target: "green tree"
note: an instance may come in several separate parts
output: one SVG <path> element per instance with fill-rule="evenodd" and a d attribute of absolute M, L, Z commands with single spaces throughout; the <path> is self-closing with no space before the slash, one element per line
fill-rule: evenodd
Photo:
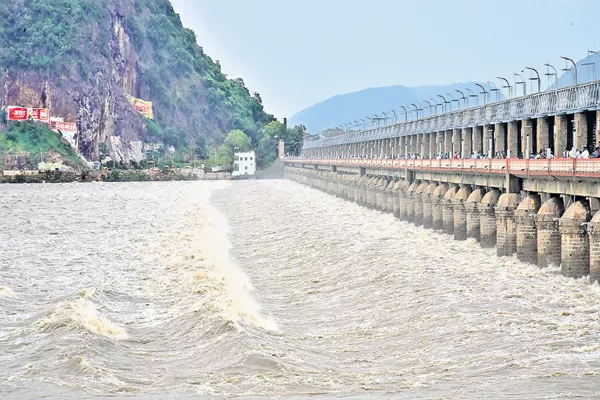
<path fill-rule="evenodd" d="M 233 153 L 234 148 L 238 148 L 240 152 L 244 152 L 249 151 L 251 147 L 251 143 L 249 137 L 242 131 L 237 129 L 231 131 L 227 136 L 224 142 L 225 145 L 231 147 L 232 153 Z"/>

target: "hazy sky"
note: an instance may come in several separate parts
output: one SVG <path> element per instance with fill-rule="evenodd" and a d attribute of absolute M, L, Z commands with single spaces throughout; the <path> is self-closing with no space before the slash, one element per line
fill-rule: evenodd
<path fill-rule="evenodd" d="M 242 77 L 250 90 L 260 92 L 267 111 L 279 118 L 291 115 L 313 104 L 335 95 L 377 86 L 400 85 L 413 86 L 475 80 L 486 81 L 502 75 L 513 81 L 513 74 L 530 65 L 545 74 L 545 61 L 564 69 L 563 55 L 578 60 L 585 57 L 588 49 L 597 50 L 600 46 L 600 0 L 431 0 L 427 1 L 367 0 L 171 0 L 185 25 L 196 32 L 199 43 L 212 58 L 220 61 L 223 71 L 231 77 Z"/>

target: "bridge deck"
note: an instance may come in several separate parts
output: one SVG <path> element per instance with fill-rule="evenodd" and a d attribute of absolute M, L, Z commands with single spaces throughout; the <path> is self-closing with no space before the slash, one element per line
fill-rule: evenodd
<path fill-rule="evenodd" d="M 286 158 L 286 162 L 291 162 L 297 164 L 379 168 L 386 169 L 401 169 L 431 171 L 441 171 L 451 173 L 508 174 L 526 177 L 531 176 L 596 178 L 600 178 L 600 159 L 547 159 L 543 160 L 503 159 L 427 159 L 420 160 L 392 159 L 360 159 L 356 158 L 346 159 L 322 159 Z"/>

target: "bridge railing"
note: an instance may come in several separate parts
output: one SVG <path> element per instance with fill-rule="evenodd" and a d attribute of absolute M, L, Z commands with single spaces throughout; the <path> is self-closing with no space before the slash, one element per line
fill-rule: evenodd
<path fill-rule="evenodd" d="M 378 168 L 379 169 L 401 169 L 464 172 L 496 174 L 532 175 L 594 177 L 600 177 L 600 159 L 546 159 L 542 160 L 520 159 L 424 159 L 420 160 L 414 159 L 364 159 L 353 158 L 343 159 L 318 159 L 296 158 L 286 158 L 286 162 L 310 165 L 323 165 Z"/>
<path fill-rule="evenodd" d="M 592 108 L 597 108 L 600 104 L 600 81 L 595 81 L 590 83 L 547 91 L 460 110 L 430 116 L 411 121 L 402 122 L 382 127 L 373 128 L 334 137 L 311 141 L 306 141 L 303 146 L 304 150 L 383 139 L 392 138 L 423 133 L 428 133 L 446 130 L 490 124 L 525 118 L 532 118 L 544 115 L 551 115 L 564 112 L 572 112 Z"/>

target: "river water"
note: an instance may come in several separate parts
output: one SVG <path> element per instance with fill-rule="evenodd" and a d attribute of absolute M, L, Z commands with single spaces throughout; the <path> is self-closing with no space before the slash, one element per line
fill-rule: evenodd
<path fill-rule="evenodd" d="M 482 249 L 473 241 L 463 242 L 395 220 L 392 216 L 369 210 L 289 181 L 230 182 L 102 183 L 54 185 L 8 185 L 0 187 L 0 399 L 142 398 L 146 399 L 255 398 L 415 398 L 506 399 L 593 398 L 600 396 L 600 286 L 559 276 L 557 267 L 541 270 L 510 257 L 496 258 L 494 249 Z"/>

